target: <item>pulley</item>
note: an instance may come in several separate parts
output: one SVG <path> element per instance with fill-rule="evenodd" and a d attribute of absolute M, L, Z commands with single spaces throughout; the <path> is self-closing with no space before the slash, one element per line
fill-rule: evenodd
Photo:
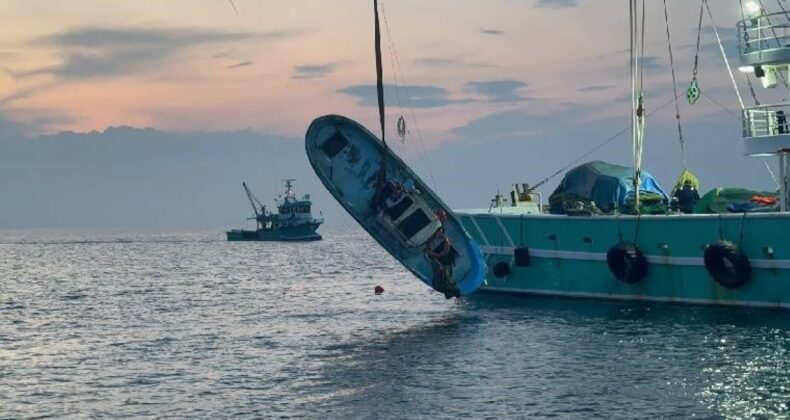
<path fill-rule="evenodd" d="M 685 93 L 686 98 L 689 104 L 692 105 L 697 101 L 700 95 L 700 92 L 696 78 L 694 78 L 691 82 Z"/>

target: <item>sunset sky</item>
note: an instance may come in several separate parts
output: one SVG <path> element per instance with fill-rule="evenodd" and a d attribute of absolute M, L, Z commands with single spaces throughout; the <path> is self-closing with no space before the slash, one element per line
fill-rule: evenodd
<path fill-rule="evenodd" d="M 312 118 L 325 113 L 345 113 L 368 122 L 375 116 L 362 97 L 373 98 L 363 87 L 374 82 L 372 46 L 372 2 L 368 0 L 306 1 L 235 0 L 238 16 L 228 0 L 172 0 L 165 2 L 114 0 L 4 0 L 0 6 L 0 57 L 4 72 L 0 84 L 0 111 L 36 132 L 100 130 L 113 125 L 145 126 L 180 131 L 240 129 L 250 127 L 280 134 L 301 135 Z M 628 93 L 626 2 L 571 0 L 402 0 L 381 2 L 405 83 L 420 122 L 432 141 L 452 140 L 451 130 L 475 119 L 498 112 L 520 110 L 533 114 L 564 112 L 576 105 L 586 107 L 575 118 L 623 115 L 625 102 L 611 103 Z M 699 3 L 674 0 L 670 8 L 678 75 L 683 89 L 690 76 Z M 649 58 L 648 95 L 666 96 L 669 83 L 665 68 L 667 54 L 661 1 L 649 1 L 647 54 Z M 736 106 L 720 57 L 709 53 L 702 61 L 701 83 L 730 108 Z M 713 0 L 713 9 L 720 27 L 731 28 L 739 14 L 736 1 Z M 385 79 L 394 84 L 393 61 L 385 28 Z M 701 113 L 717 111 L 706 104 L 688 112 Z M 397 102 L 391 99 L 390 113 L 398 115 Z M 713 46 L 713 35 L 706 32 L 705 45 Z"/>
<path fill-rule="evenodd" d="M 149 128 L 168 133 L 253 132 L 295 144 L 297 152 L 311 119 L 329 113 L 343 114 L 376 128 L 372 0 L 234 0 L 238 15 L 228 0 L 2 0 L 0 8 L 0 136 L 26 137 L 70 131 L 81 133 L 121 126 Z M 390 140 L 399 114 L 405 116 L 410 133 L 404 144 L 393 139 L 395 150 L 411 159 L 419 173 L 440 178 L 438 189 L 453 206 L 485 205 L 494 191 L 513 182 L 536 182 L 629 125 L 628 3 L 620 0 L 381 0 L 384 59 Z M 774 188 L 761 160 L 741 156 L 740 111 L 708 17 L 703 18 L 698 80 L 705 95 L 692 107 L 681 97 L 691 78 L 700 6 L 698 1 L 674 0 L 668 2 L 673 49 L 690 165 L 710 187 L 723 184 Z M 663 1 L 648 0 L 646 19 L 646 105 L 649 113 L 672 98 Z M 648 117 L 645 164 L 667 187 L 682 168 L 672 105 Z M 735 23 L 742 17 L 736 0 L 710 0 L 713 16 L 733 65 L 737 67 Z M 630 148 L 627 135 L 589 157 L 629 165 Z M 758 90 L 762 103 L 772 103 L 787 93 Z M 746 105 L 752 104 L 743 75 L 735 72 Z M 468 181 L 466 190 L 453 185 L 461 179 Z M 276 193 L 268 185 L 263 195 Z M 272 178 L 292 177 L 265 173 Z"/>

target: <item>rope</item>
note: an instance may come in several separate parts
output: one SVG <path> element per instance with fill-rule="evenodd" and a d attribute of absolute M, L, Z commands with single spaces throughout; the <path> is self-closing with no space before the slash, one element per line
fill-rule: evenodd
<path fill-rule="evenodd" d="M 741 226 L 738 245 L 739 249 L 742 245 L 744 236 L 746 218 L 748 213 L 744 211 L 741 221 Z"/>
<path fill-rule="evenodd" d="M 727 69 L 730 78 L 739 103 L 742 110 L 745 106 L 740 93 L 731 68 L 722 43 L 717 27 L 714 20 L 707 0 L 702 0 L 705 6 L 713 28 L 717 41 L 718 45 Z"/>
<path fill-rule="evenodd" d="M 679 107 L 678 95 L 674 62 L 672 48 L 669 22 L 667 0 L 663 1 L 666 26 L 666 31 L 670 63 L 676 114 L 675 115 L 677 125 L 678 137 L 681 150 L 682 158 L 684 169 L 687 169 L 687 162 L 685 144 L 682 129 L 680 112 Z M 694 73 L 696 78 L 696 63 L 695 63 Z"/>
<path fill-rule="evenodd" d="M 757 97 L 753 86 L 752 83 L 751 79 L 747 73 L 746 75 L 747 85 L 748 85 L 752 98 L 756 106 L 760 106 L 760 102 Z"/>
<path fill-rule="evenodd" d="M 700 1 L 700 11 L 698 25 L 698 30 L 697 37 L 695 54 L 693 70 L 692 74 L 693 76 L 693 80 L 697 80 L 698 66 L 698 62 L 700 46 L 701 35 L 703 15 L 704 9 L 704 1 Z"/>
<path fill-rule="evenodd" d="M 720 240 L 724 240 L 724 236 L 722 222 L 722 214 L 720 213 L 718 213 L 718 227 Z"/>
<path fill-rule="evenodd" d="M 577 163 L 627 132 L 632 127 L 629 125 L 614 134 L 598 144 L 562 168 L 556 171 L 533 186 L 530 190 L 535 190 L 549 181 L 558 175 L 564 172 Z M 661 110 L 673 102 L 672 98 L 647 114 L 648 117 Z"/>
<path fill-rule="evenodd" d="M 637 211 L 637 216 L 635 230 L 634 244 L 638 245 L 640 227 L 641 215 L 642 214 Z"/>
<path fill-rule="evenodd" d="M 438 193 L 438 185 L 434 176 L 430 159 L 427 155 L 420 126 L 415 113 L 413 103 L 409 94 L 406 81 L 402 69 L 394 39 L 391 33 L 387 17 L 386 7 L 384 2 L 382 2 L 382 16 L 386 33 L 391 47 L 390 52 L 393 59 L 394 63 L 398 70 L 394 75 L 396 80 L 396 93 L 401 85 L 406 92 L 405 96 L 406 100 L 406 107 L 408 109 L 416 131 L 417 135 L 419 149 L 418 153 L 423 165 L 427 170 L 435 191 Z M 400 76 L 400 82 L 398 82 L 398 76 Z"/>
<path fill-rule="evenodd" d="M 718 106 L 723 110 L 729 113 L 734 116 L 738 116 L 740 115 L 736 112 L 726 107 L 716 100 L 704 92 L 700 91 L 701 95 L 703 96 Z"/>

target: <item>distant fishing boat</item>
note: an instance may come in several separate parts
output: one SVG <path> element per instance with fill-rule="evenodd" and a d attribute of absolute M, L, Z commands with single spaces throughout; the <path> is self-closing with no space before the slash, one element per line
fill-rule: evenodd
<path fill-rule="evenodd" d="M 476 292 L 484 282 L 485 267 L 481 251 L 449 208 L 387 145 L 385 137 L 385 125 L 378 3 L 374 0 L 376 65 L 377 71 L 377 88 L 381 129 L 381 140 L 359 124 L 345 117 L 333 115 L 321 117 L 313 121 L 307 131 L 305 141 L 306 152 L 312 167 L 327 189 L 344 208 L 379 244 L 423 282 L 448 298 L 465 296 Z"/>
<path fill-rule="evenodd" d="M 322 236 L 316 232 L 319 226 L 323 223 L 323 219 L 313 217 L 311 211 L 312 203 L 308 194 L 298 199 L 293 189 L 294 179 L 286 179 L 285 184 L 285 192 L 282 198 L 275 200 L 277 208 L 277 213 L 268 212 L 266 208 L 250 190 L 244 181 L 243 186 L 247 197 L 253 209 L 254 215 L 251 219 L 256 221 L 256 230 L 234 229 L 226 232 L 228 241 L 310 241 L 321 240 Z"/>

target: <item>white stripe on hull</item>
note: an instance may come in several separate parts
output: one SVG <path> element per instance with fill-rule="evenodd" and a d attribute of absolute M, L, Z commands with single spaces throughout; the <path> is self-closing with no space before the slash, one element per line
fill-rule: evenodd
<path fill-rule="evenodd" d="M 538 258 L 592 261 L 606 261 L 606 254 L 602 253 L 575 251 L 567 251 L 543 249 L 535 249 L 529 248 L 530 256 Z M 702 257 L 680 257 L 647 255 L 646 257 L 649 263 L 661 265 L 694 266 L 704 266 L 704 261 Z M 790 260 L 749 259 L 753 268 L 768 269 L 790 269 Z M 515 248 L 513 247 L 483 246 L 480 248 L 486 256 L 491 254 L 512 256 Z"/>

